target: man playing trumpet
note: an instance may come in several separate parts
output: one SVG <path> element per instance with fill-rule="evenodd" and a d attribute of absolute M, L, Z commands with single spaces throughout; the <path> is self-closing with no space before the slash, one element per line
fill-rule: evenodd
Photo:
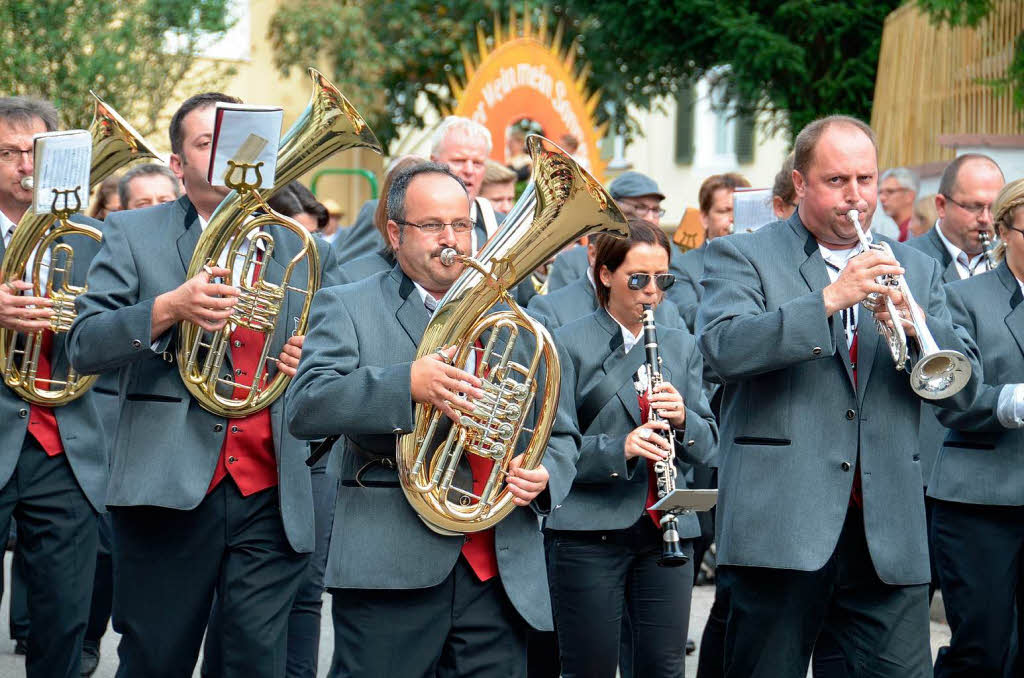
<path fill-rule="evenodd" d="M 717 239 L 709 245 L 702 284 L 705 290 L 698 317 L 699 341 L 706 361 L 726 385 L 721 414 L 718 577 L 728 610 L 724 672 L 726 676 L 804 677 L 815 639 L 824 628 L 838 640 L 849 675 L 920 677 L 930 675 L 927 586 L 930 579 L 921 480 L 916 441 L 920 403 L 904 373 L 895 371 L 889 349 L 861 303 L 871 294 L 889 295 L 898 306 L 905 301 L 877 277 L 903 274 L 927 319 L 927 327 L 940 346 L 973 355 L 973 343 L 949 318 L 937 262 L 920 253 L 890 241 L 894 257 L 874 249 L 864 252 L 848 212 L 855 209 L 867 224 L 876 207 L 877 153 L 873 130 L 854 118 L 835 116 L 812 122 L 796 138 L 793 178 L 800 204 L 793 216 L 752 233 Z"/>

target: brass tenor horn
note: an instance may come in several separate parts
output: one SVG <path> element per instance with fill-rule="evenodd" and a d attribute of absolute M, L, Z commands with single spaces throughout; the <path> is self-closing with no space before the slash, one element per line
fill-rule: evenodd
<path fill-rule="evenodd" d="M 269 378 L 268 362 L 275 360 L 268 354 L 287 291 L 302 293 L 305 302 L 296 323 L 295 334 L 305 334 L 310 303 L 320 284 L 320 263 L 315 240 L 301 224 L 270 209 L 266 201 L 276 192 L 336 152 L 360 146 L 380 153 L 383 149 L 362 117 L 334 85 L 315 69 L 309 69 L 314 88 L 308 107 L 283 138 L 278 153 L 274 186 L 265 189 L 243 181 L 219 204 L 198 241 L 186 277 L 196 276 L 205 266 L 221 264 L 233 271 L 240 269 L 240 297 L 223 329 L 211 333 L 188 321 L 178 324 L 177 366 L 185 385 L 203 408 L 227 419 L 243 417 L 266 408 L 283 393 L 291 378 L 280 372 Z M 231 332 L 239 325 L 263 334 L 263 343 L 256 373 L 248 384 L 237 383 L 232 377 L 222 377 L 220 371 L 226 356 Z M 287 265 L 281 283 L 272 283 L 264 278 L 262 266 L 255 275 L 253 254 L 259 242 L 268 260 L 273 250 L 274 238 L 261 228 L 278 225 L 302 241 L 300 250 Z M 301 287 L 292 282 L 293 273 L 305 278 Z"/>
<path fill-rule="evenodd" d="M 33 283 L 32 296 L 49 296 L 53 302 L 50 329 L 55 333 L 67 333 L 76 316 L 75 299 L 87 288 L 71 284 L 75 250 L 64 240 L 69 236 L 84 236 L 100 242 L 102 234 L 96 228 L 70 221 L 70 216 L 79 210 L 93 188 L 118 169 L 129 163 L 144 159 L 156 159 L 157 155 L 139 134 L 109 105 L 92 92 L 95 102 L 95 116 L 89 128 L 92 140 L 90 185 L 64 196 L 59 206 L 55 195 L 54 210 L 47 214 L 37 214 L 30 208 L 20 220 L 0 265 L 0 281 L 27 280 Z M 81 396 L 91 387 L 97 377 L 80 375 L 69 366 L 64 376 L 53 374 L 47 379 L 38 378 L 39 357 L 43 340 L 43 331 L 24 334 L 0 327 L 0 365 L 5 383 L 27 402 L 54 407 L 63 405 Z M 43 254 L 49 250 L 51 264 L 45 291 L 40 285 Z M 31 189 L 33 182 L 27 177 L 21 181 L 24 188 Z"/>
<path fill-rule="evenodd" d="M 435 437 L 444 415 L 430 405 L 417 404 L 413 431 L 397 439 L 397 460 L 402 488 L 411 506 L 431 529 L 444 535 L 485 531 L 506 517 L 515 506 L 504 479 L 523 431 L 531 435 L 520 467 L 534 470 L 540 463 L 549 439 L 558 400 L 560 370 L 557 352 L 546 329 L 520 309 L 508 292 L 548 258 L 582 236 L 596 232 L 628 237 L 627 221 L 606 190 L 562 150 L 541 136 L 531 135 L 526 143 L 533 160 L 532 183 L 513 207 L 500 228 L 475 259 L 447 249 L 440 256 L 445 265 L 463 264 L 467 267 L 438 304 L 419 344 L 417 358 L 457 344 L 454 365 L 466 367 L 471 352 L 475 351 L 475 374 L 482 379 L 484 396 L 454 422 L 435 451 Z M 452 484 L 459 462 L 465 453 L 494 461 L 485 486 L 479 494 Z M 533 335 L 536 343 L 532 356 L 521 364 L 512 360 L 512 351 L 523 334 Z M 524 426 L 538 395 L 538 411 L 532 432 Z M 503 301 L 510 309 L 491 313 L 493 306 Z M 542 362 L 544 367 L 543 387 L 538 383 Z M 480 338 L 484 349 L 474 348 Z"/>
<path fill-rule="evenodd" d="M 886 274 L 875 279 L 880 285 L 897 288 L 909 310 L 910 318 L 904 318 L 889 296 L 873 293 L 861 304 L 873 312 L 875 307 L 881 306 L 888 312 L 892 321 L 892 327 L 876 319 L 876 327 L 890 349 L 897 371 L 904 370 L 909 357 L 908 336 L 903 325 L 913 327 L 921 356 L 910 371 L 910 386 L 917 395 L 924 399 L 935 400 L 953 396 L 965 387 L 971 376 L 972 368 L 966 357 L 957 351 L 940 349 L 934 339 L 903 275 Z M 864 251 L 875 250 L 893 256 L 892 248 L 886 243 L 870 243 L 861 225 L 858 210 L 849 210 L 847 215 L 854 225 L 856 233 Z"/>

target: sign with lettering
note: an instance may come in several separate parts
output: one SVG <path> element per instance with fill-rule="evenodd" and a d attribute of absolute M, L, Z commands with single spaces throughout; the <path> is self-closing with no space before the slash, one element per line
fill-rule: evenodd
<path fill-rule="evenodd" d="M 509 35 L 502 41 L 500 24 L 495 26 L 495 46 L 489 50 L 482 32 L 478 37 L 477 43 L 481 52 L 477 60 L 465 53 L 466 83 L 450 81 L 457 103 L 453 114 L 471 118 L 490 129 L 494 143 L 491 158 L 504 164 L 508 161 L 507 154 L 508 131 L 516 124 L 525 121 L 557 144 L 562 145 L 575 140 L 577 149 L 566 148 L 576 160 L 599 180 L 603 180 L 604 163 L 599 156 L 598 140 L 604 135 L 604 126 L 598 127 L 594 121 L 594 111 L 599 101 L 599 94 L 586 92 L 586 69 L 575 69 L 572 49 L 563 50 L 556 39 L 548 44 L 544 25 L 535 34 L 526 21 L 522 36 Z"/>

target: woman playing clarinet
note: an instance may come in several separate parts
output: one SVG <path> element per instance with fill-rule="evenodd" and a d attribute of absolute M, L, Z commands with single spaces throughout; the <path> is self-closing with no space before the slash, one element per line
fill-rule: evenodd
<path fill-rule="evenodd" d="M 717 428 L 702 390 L 702 360 L 693 336 L 684 330 L 652 326 L 652 312 L 675 280 L 669 272 L 670 244 L 661 229 L 643 220 L 631 220 L 629 239 L 601 238 L 597 245 L 593 279 L 600 307 L 592 314 L 559 328 L 554 335 L 562 366 L 561 396 L 555 434 L 581 441 L 577 474 L 568 497 L 553 510 L 546 523 L 549 578 L 563 677 L 612 678 L 616 675 L 623 616 L 629 617 L 631 659 L 633 676 L 682 677 L 693 576 L 691 539 L 701 534 L 696 515 L 664 515 L 650 509 L 669 486 L 683 488 L 690 465 L 707 463 L 717 448 Z"/>

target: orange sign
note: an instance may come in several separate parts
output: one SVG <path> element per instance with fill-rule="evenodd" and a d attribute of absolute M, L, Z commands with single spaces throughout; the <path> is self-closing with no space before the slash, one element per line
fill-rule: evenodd
<path fill-rule="evenodd" d="M 471 118 L 487 127 L 491 132 L 494 143 L 491 158 L 504 164 L 508 129 L 514 124 L 526 119 L 540 126 L 543 135 L 558 144 L 566 134 L 574 137 L 580 145 L 572 155 L 597 178 L 601 181 L 605 163 L 601 161 L 597 143 L 605 129 L 595 126 L 593 112 L 599 100 L 599 94 L 588 95 L 585 86 L 585 71 L 574 74 L 572 53 L 569 49 L 563 54 L 557 43 L 550 45 L 545 42 L 546 32 L 542 25 L 537 35 L 532 35 L 529 23 L 524 26 L 524 36 L 510 36 L 504 41 L 500 41 L 501 25 L 495 25 L 495 47 L 488 51 L 483 34 L 478 35 L 478 44 L 481 51 L 477 64 L 465 53 L 467 80 L 464 84 L 450 82 L 457 102 L 454 114 Z"/>

